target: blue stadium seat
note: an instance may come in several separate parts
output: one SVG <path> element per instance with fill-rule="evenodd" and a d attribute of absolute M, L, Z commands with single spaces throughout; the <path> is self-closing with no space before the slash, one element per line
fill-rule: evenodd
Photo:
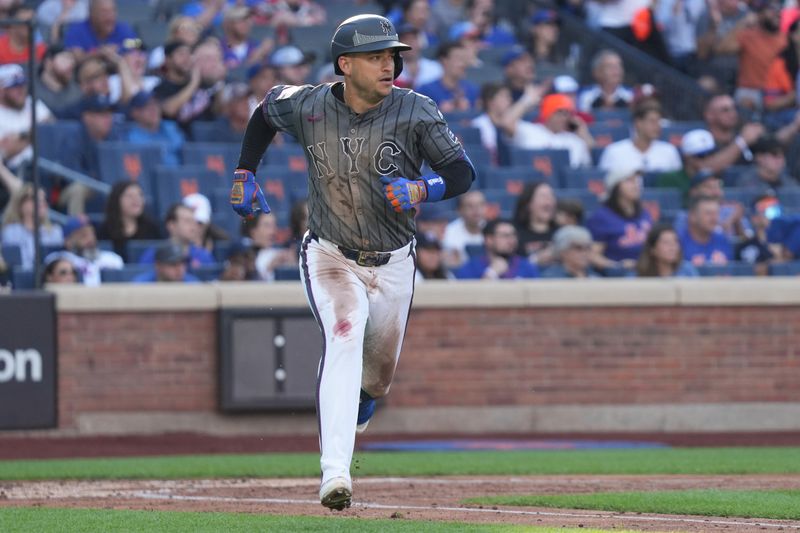
<path fill-rule="evenodd" d="M 491 220 L 499 217 L 501 218 L 510 219 L 513 215 L 518 195 L 507 192 L 505 189 L 485 189 L 483 192 L 486 198 L 487 206 L 487 218 Z"/>
<path fill-rule="evenodd" d="M 8 267 L 11 268 L 19 266 L 22 264 L 22 259 L 20 247 L 17 245 L 2 245 L 2 249 L 1 251 L 2 257 Z"/>
<path fill-rule="evenodd" d="M 481 181 L 481 187 L 487 189 L 503 189 L 510 193 L 519 195 L 521 193 L 526 183 L 545 181 L 557 188 L 559 184 L 551 178 L 549 178 L 535 169 L 525 166 L 514 166 L 512 167 L 494 167 L 484 168 L 480 175 Z"/>
<path fill-rule="evenodd" d="M 222 177 L 228 179 L 232 176 L 238 162 L 240 150 L 240 144 L 234 143 L 188 142 L 184 144 L 182 151 L 183 160 L 185 164 L 196 165 L 200 165 Z"/>
<path fill-rule="evenodd" d="M 241 143 L 244 134 L 232 130 L 228 121 L 224 119 L 210 121 L 193 121 L 190 125 L 190 137 L 193 142 L 230 143 Z"/>
<path fill-rule="evenodd" d="M 706 125 L 701 121 L 675 121 L 663 127 L 662 128 L 660 139 L 669 142 L 675 146 L 678 147 L 684 134 L 689 131 L 695 129 L 707 129 Z"/>
<path fill-rule="evenodd" d="M 604 109 L 592 110 L 592 115 L 595 119 L 595 123 L 602 123 L 614 125 L 631 125 L 631 115 L 629 109 Z"/>
<path fill-rule="evenodd" d="M 13 290 L 33 290 L 35 287 L 35 281 L 33 269 L 25 269 L 18 267 L 12 268 L 12 274 L 11 281 Z"/>
<path fill-rule="evenodd" d="M 450 125 L 451 130 L 462 144 L 481 144 L 481 137 L 480 130 L 477 128 L 472 126 Z"/>
<path fill-rule="evenodd" d="M 277 267 L 274 271 L 275 281 L 299 281 L 301 278 L 299 267 L 291 266 L 283 266 L 281 267 Z"/>
<path fill-rule="evenodd" d="M 510 162 L 512 166 L 525 166 L 535 169 L 550 179 L 555 180 L 565 173 L 570 168 L 569 157 L 569 152 L 566 150 L 529 150 L 517 148 L 510 148 Z"/>
<path fill-rule="evenodd" d="M 743 172 L 751 168 L 747 165 L 733 165 L 721 171 L 720 176 L 722 179 L 725 187 L 738 187 L 740 178 Z"/>
<path fill-rule="evenodd" d="M 584 209 L 584 217 L 586 217 L 600 205 L 600 200 L 596 195 L 587 189 L 582 189 L 569 188 L 565 189 L 561 189 L 556 191 L 557 198 L 560 200 L 567 199 L 578 200 L 582 205 Z"/>
<path fill-rule="evenodd" d="M 614 142 L 622 140 L 629 137 L 630 135 L 629 127 L 624 124 L 606 123 L 594 123 L 589 126 L 589 130 L 595 141 L 596 146 L 602 148 Z"/>
<path fill-rule="evenodd" d="M 98 179 L 110 184 L 128 180 L 136 181 L 141 187 L 144 194 L 147 208 L 151 214 L 156 215 L 154 202 L 156 197 L 155 182 L 155 175 L 156 169 L 161 163 L 161 147 L 157 144 L 141 144 L 125 142 L 102 142 L 98 144 L 99 175 Z"/>
<path fill-rule="evenodd" d="M 800 261 L 789 261 L 791 262 L 775 263 L 769 264 L 768 270 L 770 276 L 796 276 L 800 275 Z"/>
<path fill-rule="evenodd" d="M 37 134 L 38 156 L 54 161 L 74 170 L 81 170 L 81 155 L 83 151 L 83 127 L 79 120 L 60 120 L 53 122 L 37 124 Z"/>
<path fill-rule="evenodd" d="M 466 111 L 454 111 L 447 113 L 442 113 L 446 121 L 450 127 L 455 127 L 459 125 L 469 126 L 471 121 L 481 113 L 476 110 L 468 110 Z"/>
<path fill-rule="evenodd" d="M 168 209 L 172 204 L 180 202 L 182 198 L 190 194 L 198 192 L 210 198 L 215 190 L 222 182 L 217 174 L 200 165 L 186 165 L 177 167 L 169 167 L 159 166 L 156 171 L 155 185 L 156 189 L 155 206 L 158 219 L 163 219 Z"/>
<path fill-rule="evenodd" d="M 466 245 L 465 248 L 466 253 L 469 258 L 479 257 L 485 254 L 486 252 L 485 248 L 483 244 L 473 244 L 469 245 Z"/>
<path fill-rule="evenodd" d="M 190 272 L 204 282 L 218 280 L 224 269 L 224 264 L 221 262 L 216 263 L 201 265 L 191 268 Z"/>
<path fill-rule="evenodd" d="M 135 264 L 126 264 L 120 269 L 105 269 L 101 270 L 101 283 L 125 283 L 130 282 L 137 276 L 150 271 L 154 268 L 153 265 Z"/>
<path fill-rule="evenodd" d="M 590 192 L 599 198 L 605 192 L 605 186 L 604 181 L 607 171 L 593 167 L 591 168 L 571 168 L 565 171 L 562 183 L 566 188 L 573 189 L 582 189 Z"/>
<path fill-rule="evenodd" d="M 796 212 L 800 209 L 800 188 L 789 188 L 791 189 L 782 188 L 778 190 L 778 197 L 781 204 L 785 211 Z"/>
<path fill-rule="evenodd" d="M 288 167 L 292 172 L 300 172 L 307 173 L 308 165 L 305 148 L 295 143 L 285 143 L 281 145 L 271 145 L 265 155 L 265 159 L 268 164 Z"/>
<path fill-rule="evenodd" d="M 755 269 L 753 264 L 742 262 L 737 262 L 733 261 L 723 265 L 700 265 L 696 267 L 700 275 L 704 277 L 721 276 L 731 276 L 738 277 L 755 275 Z"/>
<path fill-rule="evenodd" d="M 239 232 L 230 235 L 231 239 L 229 240 L 219 240 L 214 242 L 213 255 L 215 259 L 218 263 L 224 263 L 227 259 L 234 244 L 239 238 Z"/>
<path fill-rule="evenodd" d="M 758 196 L 764 192 L 759 189 L 743 187 L 726 187 L 724 190 L 725 200 L 734 201 L 742 203 L 748 209 L 751 205 L 753 200 Z"/>
<path fill-rule="evenodd" d="M 642 195 L 642 202 L 644 207 L 649 210 L 653 220 L 660 221 L 664 212 L 674 212 L 681 209 L 681 193 L 675 189 L 668 189 L 664 188 L 658 189 L 650 189 L 644 188 Z"/>
<path fill-rule="evenodd" d="M 128 259 L 128 263 L 133 264 L 138 263 L 139 258 L 145 250 L 156 247 L 165 242 L 163 239 L 155 240 L 150 240 L 142 239 L 140 240 L 129 240 L 126 245 L 126 252 Z"/>

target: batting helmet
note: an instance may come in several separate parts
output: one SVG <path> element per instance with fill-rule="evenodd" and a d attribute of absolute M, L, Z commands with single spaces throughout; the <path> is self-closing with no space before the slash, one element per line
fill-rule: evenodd
<path fill-rule="evenodd" d="M 403 62 L 398 51 L 411 49 L 411 47 L 399 41 L 395 28 L 391 21 L 382 16 L 371 14 L 352 16 L 342 22 L 334 32 L 331 43 L 331 53 L 336 74 L 343 75 L 338 63 L 338 58 L 344 54 L 375 51 L 387 49 L 394 49 L 394 61 L 395 65 L 394 74 L 395 80 L 403 70 Z"/>

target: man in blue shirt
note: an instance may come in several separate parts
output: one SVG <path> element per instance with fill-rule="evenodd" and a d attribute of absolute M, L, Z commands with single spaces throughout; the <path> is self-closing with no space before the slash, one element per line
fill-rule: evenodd
<path fill-rule="evenodd" d="M 181 150 L 185 141 L 184 134 L 175 122 L 167 120 L 162 120 L 162 113 L 160 105 L 149 92 L 140 92 L 134 96 L 129 104 L 128 115 L 133 122 L 129 127 L 127 134 L 127 140 L 134 143 L 143 144 L 158 143 L 161 147 L 161 163 L 166 166 L 179 166 L 181 162 Z"/>
<path fill-rule="evenodd" d="M 443 72 L 442 77 L 433 82 L 420 86 L 416 91 L 431 98 L 443 113 L 470 111 L 475 110 L 479 94 L 479 88 L 466 79 L 466 71 L 468 67 L 468 50 L 461 44 L 456 42 L 442 45 L 438 50 L 437 59 L 442 64 Z"/>
<path fill-rule="evenodd" d="M 485 254 L 468 260 L 464 265 L 455 272 L 456 277 L 460 279 L 502 279 L 535 278 L 539 277 L 538 268 L 524 257 L 515 254 L 518 244 L 516 229 L 510 221 L 501 219 L 496 219 L 488 222 L 483 229 Z"/>
<path fill-rule="evenodd" d="M 717 230 L 720 214 L 720 203 L 717 198 L 701 196 L 691 199 L 686 227 L 678 232 L 684 258 L 696 266 L 705 264 L 720 265 L 727 264 L 733 257 L 731 241 L 725 234 Z"/>
<path fill-rule="evenodd" d="M 186 255 L 181 246 L 175 243 L 168 242 L 159 246 L 154 255 L 155 264 L 153 270 L 141 274 L 133 278 L 132 283 L 171 282 L 184 282 L 195 283 L 200 281 L 197 277 L 191 274 L 187 273 Z"/>
<path fill-rule="evenodd" d="M 105 45 L 112 45 L 116 48 L 120 47 L 125 39 L 133 39 L 137 37 L 134 31 L 127 23 L 117 20 L 117 9 L 115 0 L 90 0 L 89 17 L 86 21 L 70 25 L 66 30 L 64 40 L 64 48 L 75 50 L 76 56 L 83 57 L 84 53 L 91 52 Z"/>

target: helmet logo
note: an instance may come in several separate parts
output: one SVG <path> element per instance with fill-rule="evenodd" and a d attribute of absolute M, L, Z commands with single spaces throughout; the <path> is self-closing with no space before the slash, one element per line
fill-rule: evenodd
<path fill-rule="evenodd" d="M 380 23 L 382 31 L 388 36 L 392 34 L 392 28 L 390 22 L 387 20 L 381 20 Z"/>

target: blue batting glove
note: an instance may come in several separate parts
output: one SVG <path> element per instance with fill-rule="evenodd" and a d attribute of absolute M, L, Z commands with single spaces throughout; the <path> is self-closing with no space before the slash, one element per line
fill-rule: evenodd
<path fill-rule="evenodd" d="M 269 214 L 271 210 L 259 185 L 256 181 L 253 173 L 244 169 L 236 169 L 234 176 L 230 197 L 230 202 L 234 211 L 241 216 L 248 219 L 254 217 L 259 210 Z"/>
<path fill-rule="evenodd" d="M 424 201 L 427 197 L 427 191 L 425 184 L 422 180 L 411 180 L 401 177 L 394 177 L 382 176 L 381 181 L 384 185 L 384 195 L 391 204 L 396 212 L 401 212 L 412 208 Z"/>

